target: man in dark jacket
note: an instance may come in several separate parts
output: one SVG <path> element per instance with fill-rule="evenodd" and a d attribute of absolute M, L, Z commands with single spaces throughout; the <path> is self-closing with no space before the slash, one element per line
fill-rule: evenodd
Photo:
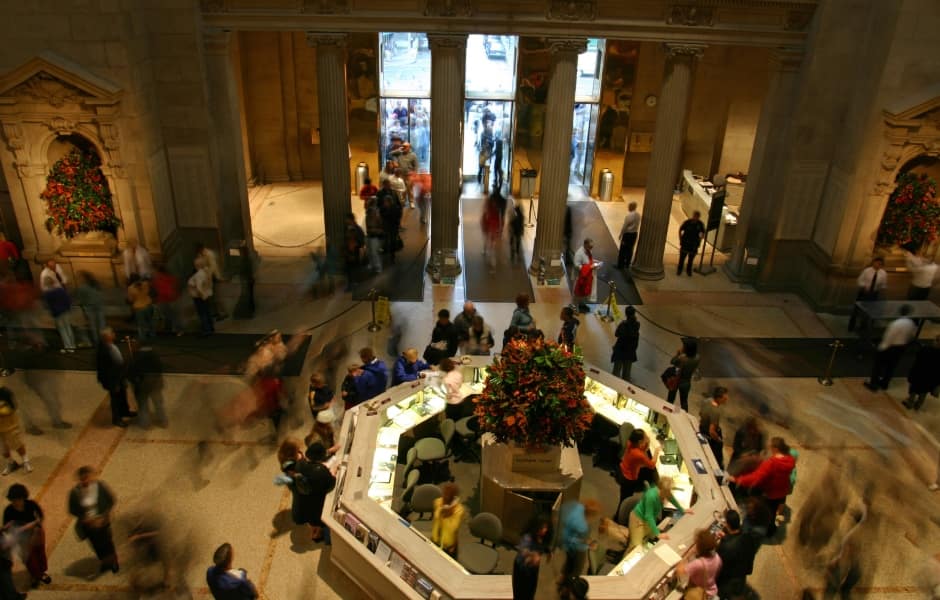
<path fill-rule="evenodd" d="M 402 209 L 397 196 L 391 188 L 388 180 L 385 180 L 379 193 L 376 197 L 382 219 L 385 238 L 385 251 L 390 255 L 390 262 L 395 263 L 395 254 L 398 249 L 397 245 L 399 237 L 399 231 L 402 215 Z"/>
<path fill-rule="evenodd" d="M 215 600 L 253 600 L 258 598 L 258 593 L 253 583 L 247 577 L 245 569 L 232 569 L 233 553 L 232 546 L 228 543 L 223 543 L 215 552 L 213 556 L 214 565 L 208 568 L 206 578 L 208 586 Z"/>
<path fill-rule="evenodd" d="M 639 340 L 640 324 L 636 317 L 636 311 L 633 306 L 629 306 L 624 310 L 625 320 L 620 323 L 615 332 L 616 341 L 613 347 L 611 359 L 613 366 L 613 374 L 626 381 L 630 381 L 632 365 L 637 359 L 637 351 Z"/>
<path fill-rule="evenodd" d="M 374 352 L 371 348 L 366 347 L 360 350 L 359 354 L 363 364 L 359 372 L 355 377 L 355 382 L 359 401 L 369 400 L 385 391 L 387 384 L 387 369 L 384 362 L 375 357 Z"/>
<path fill-rule="evenodd" d="M 693 267 L 694 259 L 701 241 L 705 235 L 705 227 L 701 220 L 701 213 L 698 211 L 694 211 L 691 217 L 682 223 L 679 230 L 680 244 L 680 256 L 677 271 L 677 275 L 681 275 L 686 259 L 688 259 L 686 271 L 689 276 L 691 276 Z"/>
<path fill-rule="evenodd" d="M 119 565 L 111 530 L 110 514 L 117 500 L 109 487 L 97 479 L 97 470 L 90 466 L 83 466 L 77 470 L 78 484 L 69 492 L 68 503 L 68 512 L 77 519 L 75 525 L 76 533 L 80 539 L 88 539 L 100 563 L 100 573 L 110 570 L 114 573 L 119 572 Z"/>
<path fill-rule="evenodd" d="M 151 346 L 144 346 L 137 349 L 133 356 L 128 370 L 127 377 L 133 387 L 134 395 L 138 408 L 138 423 L 141 427 L 150 428 L 151 420 L 161 427 L 167 427 L 167 421 L 163 397 L 163 368 L 161 359 Z"/>
<path fill-rule="evenodd" d="M 115 334 L 112 328 L 107 328 L 101 332 L 101 338 L 97 350 L 96 364 L 97 372 L 97 380 L 109 394 L 112 419 L 112 424 L 119 427 L 128 427 L 124 419 L 136 416 L 135 412 L 130 411 L 127 399 L 126 388 L 126 361 L 115 341 Z"/>
<path fill-rule="evenodd" d="M 423 357 L 430 365 L 437 365 L 443 358 L 447 358 L 455 356 L 459 346 L 460 338 L 459 328 L 450 321 L 450 314 L 448 309 L 441 309 L 438 313 L 438 320 L 432 332 L 431 342 L 425 350 Z"/>
<path fill-rule="evenodd" d="M 741 520 L 738 511 L 728 509 L 725 514 L 725 535 L 721 540 L 716 553 L 722 558 L 722 566 L 716 580 L 720 597 L 733 599 L 745 597 L 747 591 L 746 578 L 752 573 L 754 560 L 760 546 L 760 541 L 753 533 L 746 533 L 741 530 Z"/>

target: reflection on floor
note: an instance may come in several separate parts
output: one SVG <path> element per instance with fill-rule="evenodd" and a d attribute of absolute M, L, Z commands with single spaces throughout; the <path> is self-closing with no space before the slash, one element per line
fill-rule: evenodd
<path fill-rule="evenodd" d="M 203 374 L 166 376 L 164 394 L 169 427 L 110 429 L 105 395 L 90 371 L 21 371 L 1 381 L 15 392 L 24 427 L 43 435 L 23 435 L 35 470 L 27 475 L 21 468 L 5 478 L 4 484 L 23 482 L 45 510 L 52 585 L 30 593 L 30 599 L 137 599 L 130 589 L 133 560 L 126 539 L 136 513 L 149 506 L 165 515 L 169 546 L 189 550 L 173 554 L 196 597 L 208 597 L 203 577 L 214 547 L 226 540 L 234 545 L 237 566 L 244 567 L 269 600 L 361 598 L 354 585 L 329 564 L 329 549 L 311 543 L 300 528 L 291 527 L 286 515 L 290 499 L 271 480 L 278 470 L 272 447 L 263 442 L 271 430 L 267 421 L 223 437 L 211 427 L 215 413 L 245 385 L 236 377 Z M 885 393 L 873 394 L 861 386 L 862 377 L 837 377 L 833 387 L 820 386 L 813 373 L 784 378 L 749 375 L 742 353 L 729 353 L 726 359 L 742 368 L 738 377 L 705 375 L 693 381 L 691 409 L 696 412 L 702 396 L 718 383 L 731 389 L 722 424 L 728 444 L 745 417 L 758 416 L 770 435 L 781 435 L 800 451 L 798 482 L 790 501 L 795 522 L 816 509 L 815 490 L 844 507 L 854 505 L 867 485 L 873 485 L 872 518 L 864 530 L 859 597 L 894 599 L 920 598 L 916 576 L 926 557 L 940 551 L 940 501 L 925 486 L 936 477 L 940 400 L 930 397 L 919 414 L 900 407 L 908 387 L 899 376 Z M 294 399 L 291 433 L 303 436 L 311 426 L 304 400 L 310 373 L 325 369 L 324 348 L 328 348 L 341 366 L 355 361 L 358 348 L 369 346 L 390 362 L 389 333 L 400 332 L 397 350 L 427 345 L 437 309 L 459 310 L 464 300 L 463 287 L 427 286 L 422 303 L 392 303 L 393 327 L 384 324 L 379 332 L 368 332 L 369 303 L 356 303 L 340 290 L 315 300 L 300 293 L 300 284 L 309 271 L 309 258 L 295 256 L 264 256 L 258 276 L 258 314 L 253 320 L 218 322 L 219 332 L 260 335 L 276 326 L 286 332 L 306 331 L 312 335 L 300 375 L 285 382 Z M 759 293 L 731 282 L 722 274 L 676 278 L 667 266 L 677 263 L 671 246 L 665 255 L 667 277 L 659 282 L 638 282 L 643 299 L 639 360 L 633 367 L 634 383 L 657 394 L 664 392 L 658 376 L 679 345 L 678 334 L 727 338 L 846 338 L 845 316 L 815 314 L 794 295 Z M 76 538 L 64 503 L 76 469 L 83 464 L 96 465 L 118 496 L 115 531 L 122 560 L 122 572 L 88 581 L 90 547 Z M 792 599 L 806 586 L 822 595 L 825 562 L 820 555 L 806 553 L 790 530 L 783 541 L 760 550 L 751 583 L 765 599 Z M 577 336 L 588 362 L 608 367 L 615 325 L 585 314 Z M 571 298 L 551 288 L 537 288 L 532 313 L 540 327 L 555 337 L 560 307 Z M 509 323 L 513 304 L 477 302 L 477 309 L 498 333 Z M 626 206 L 617 202 L 597 206 L 615 235 Z M 557 556 L 543 570 L 540 597 L 552 598 L 550 581 L 561 562 Z M 601 473 L 584 494 L 609 495 L 611 481 Z M 302 243 L 323 231 L 311 223 L 293 238 L 273 241 Z M 476 481 L 475 465 L 456 464 L 457 478 Z M 237 283 L 223 285 L 223 301 L 231 306 L 237 296 Z M 74 425 L 70 430 L 52 427 L 55 415 Z M 17 585 L 28 586 L 22 565 L 15 566 Z M 669 238 L 674 241 L 679 209 L 675 205 Z M 939 327 L 930 325 L 921 336 L 935 337 Z M 508 553 L 498 568 L 508 573 Z"/>

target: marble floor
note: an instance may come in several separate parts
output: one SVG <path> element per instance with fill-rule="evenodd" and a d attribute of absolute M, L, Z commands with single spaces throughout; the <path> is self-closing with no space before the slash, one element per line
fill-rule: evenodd
<path fill-rule="evenodd" d="M 224 540 L 234 544 L 237 566 L 244 567 L 268 600 L 362 598 L 355 585 L 329 563 L 329 548 L 313 544 L 289 523 L 289 496 L 271 481 L 279 469 L 269 447 L 260 442 L 270 431 L 265 423 L 224 438 L 211 429 L 212 414 L 243 387 L 237 378 L 208 375 L 167 375 L 164 393 L 169 425 L 165 428 L 110 428 L 106 398 L 91 372 L 20 371 L 1 382 L 14 390 L 24 418 L 44 432 L 24 436 L 35 470 L 29 475 L 18 469 L 2 483 L 24 482 L 47 513 L 47 544 L 53 583 L 30 593 L 30 598 L 71 600 L 150 597 L 132 592 L 133 560 L 125 539 L 140 515 L 156 511 L 163 520 L 166 546 L 196 597 L 209 597 L 203 578 L 214 548 Z M 916 575 L 927 557 L 940 552 L 940 494 L 926 491 L 937 474 L 940 400 L 930 397 L 921 413 L 913 414 L 901 407 L 907 384 L 899 377 L 885 393 L 870 393 L 858 379 L 839 379 L 831 388 L 818 385 L 814 374 L 783 379 L 749 377 L 694 380 L 692 407 L 716 383 L 731 389 L 724 427 L 728 441 L 745 417 L 759 415 L 770 435 L 781 435 L 800 451 L 799 478 L 790 502 L 794 521 L 814 509 L 820 495 L 853 505 L 868 486 L 873 490 L 871 516 L 863 533 L 862 579 L 853 598 L 922 599 Z M 401 331 L 400 348 L 426 346 L 439 307 L 458 311 L 464 299 L 463 285 L 426 287 L 423 303 L 393 303 L 393 326 L 369 332 L 370 308 L 340 292 L 314 300 L 302 294 L 301 283 L 311 267 L 305 252 L 323 231 L 318 186 L 293 184 L 252 191 L 252 211 L 261 261 L 257 287 L 258 313 L 253 320 L 220 322 L 219 331 L 261 334 L 274 327 L 291 332 L 308 332 L 313 336 L 301 375 L 286 382 L 294 395 L 303 396 L 309 374 L 322 367 L 321 352 L 326 343 L 341 341 L 351 362 L 360 346 L 371 346 L 384 356 L 390 331 Z M 816 314 L 795 295 L 759 293 L 729 281 L 720 270 L 714 275 L 677 278 L 668 267 L 676 263 L 675 247 L 666 251 L 667 277 L 659 282 L 637 282 L 642 297 L 640 358 L 634 369 L 635 383 L 657 393 L 665 392 L 657 376 L 679 344 L 679 335 L 738 337 L 821 337 L 845 335 L 845 316 Z M 124 563 L 120 574 L 88 579 L 95 566 L 89 547 L 75 536 L 65 505 L 76 467 L 93 464 L 118 496 L 114 531 Z M 764 599 L 796 599 L 804 587 L 822 597 L 824 560 L 800 546 L 794 534 L 760 550 L 751 583 Z M 584 314 L 578 336 L 588 362 L 607 367 L 615 325 Z M 565 289 L 539 288 L 532 311 L 540 327 L 554 337 L 560 307 L 571 300 Z M 481 303 L 476 308 L 501 333 L 513 312 L 510 304 Z M 599 205 L 612 233 L 618 232 L 626 204 L 616 202 Z M 289 421 L 298 434 L 309 428 L 309 415 L 297 414 Z M 52 428 L 50 414 L 59 410 L 72 429 Z M 681 212 L 675 203 L 669 239 L 674 240 Z M 238 286 L 228 283 L 221 296 L 232 303 Z M 623 197 L 642 197 L 642 190 L 626 189 Z M 526 244 L 530 253 L 534 228 L 526 228 Z M 23 566 L 15 564 L 16 579 L 23 586 Z M 539 598 L 554 598 L 554 592 L 542 591 Z M 361 214 L 360 202 L 353 200 L 353 210 Z M 561 561 L 552 561 L 547 570 L 557 569 Z M 923 335 L 938 334 L 932 326 Z"/>

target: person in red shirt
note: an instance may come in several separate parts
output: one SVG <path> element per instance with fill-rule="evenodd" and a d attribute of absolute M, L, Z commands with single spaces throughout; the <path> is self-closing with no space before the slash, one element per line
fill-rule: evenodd
<path fill-rule="evenodd" d="M 6 239 L 4 234 L 0 233 L 0 261 L 11 263 L 20 259 L 20 254 L 16 245 L 12 242 Z"/>
<path fill-rule="evenodd" d="M 656 462 L 660 451 L 659 447 L 651 458 L 649 454 L 650 438 L 643 429 L 635 429 L 630 435 L 620 465 L 620 498 L 617 505 L 618 509 L 623 500 L 638 492 L 645 491 L 646 482 L 653 483 L 656 475 Z"/>
<path fill-rule="evenodd" d="M 183 327 L 176 304 L 180 294 L 179 280 L 162 266 L 156 266 L 150 284 L 154 294 L 154 300 L 164 320 L 164 326 L 171 330 L 177 336 L 183 335 Z"/>
<path fill-rule="evenodd" d="M 360 199 L 364 202 L 364 206 L 368 201 L 368 200 L 376 196 L 378 192 L 378 188 L 373 184 L 371 178 L 364 178 L 364 184 L 359 191 L 359 195 Z"/>
<path fill-rule="evenodd" d="M 748 474 L 728 478 L 739 488 L 751 488 L 760 491 L 766 499 L 772 514 L 777 512 L 779 506 L 783 505 L 791 487 L 791 474 L 795 466 L 795 459 L 790 453 L 790 449 L 781 437 L 774 437 L 770 440 L 769 447 L 771 456 L 763 461 L 757 469 Z M 776 524 L 772 522 L 767 531 L 768 537 L 773 536 L 776 530 Z"/>

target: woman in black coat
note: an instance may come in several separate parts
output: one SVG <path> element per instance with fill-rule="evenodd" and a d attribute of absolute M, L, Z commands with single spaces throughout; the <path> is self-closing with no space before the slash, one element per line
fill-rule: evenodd
<path fill-rule="evenodd" d="M 296 460 L 288 460 L 283 463 L 282 469 L 287 479 L 285 482 L 292 493 L 292 503 L 291 512 L 292 520 L 297 524 L 308 524 L 311 528 L 311 540 L 329 542 L 329 530 L 325 527 L 321 517 L 326 495 L 335 487 L 335 478 L 328 468 L 321 462 L 327 458 L 326 448 L 318 442 L 308 447 L 305 456 Z"/>
<path fill-rule="evenodd" d="M 618 326 L 615 333 L 616 339 L 611 358 L 613 365 L 612 374 L 630 382 L 632 365 L 637 359 L 636 353 L 639 341 L 639 331 L 640 325 L 636 317 L 636 311 L 633 306 L 629 306 L 624 310 L 626 318 Z"/>
<path fill-rule="evenodd" d="M 909 397 L 903 403 L 908 409 L 919 410 L 925 401 L 927 394 L 932 392 L 940 386 L 940 343 L 940 335 L 933 342 L 922 346 L 918 352 L 908 375 L 909 389 Z"/>

